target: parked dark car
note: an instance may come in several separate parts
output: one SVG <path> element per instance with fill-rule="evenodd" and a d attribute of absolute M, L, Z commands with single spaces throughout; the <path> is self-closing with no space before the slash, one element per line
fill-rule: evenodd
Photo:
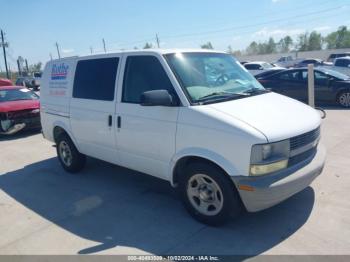
<path fill-rule="evenodd" d="M 315 83 L 315 101 L 320 102 L 335 103 L 345 107 L 350 108 L 350 77 L 347 76 L 338 72 L 322 68 L 317 68 L 314 73 Z M 308 72 L 307 68 L 301 68 L 299 69 L 287 69 L 271 75 L 257 77 L 257 79 L 264 87 L 276 92 L 307 103 L 308 97 Z"/>
<path fill-rule="evenodd" d="M 37 129 L 41 128 L 40 117 L 40 107 L 39 96 L 32 91 L 24 87 L 18 86 L 2 86 L 0 89 L 0 134 L 4 134 L 8 135 L 13 134 L 23 129 Z"/>
<path fill-rule="evenodd" d="M 302 60 L 300 62 L 296 63 L 294 67 L 296 68 L 307 67 L 309 63 L 310 64 L 312 64 L 316 67 L 319 66 L 332 65 L 332 63 L 326 62 L 322 61 L 324 60 L 318 59 L 306 59 Z"/>
<path fill-rule="evenodd" d="M 285 68 L 277 68 L 279 69 L 268 70 L 263 72 L 256 75 L 255 74 L 255 78 L 267 77 L 268 76 L 273 75 L 279 72 L 284 71 L 287 69 Z"/>
<path fill-rule="evenodd" d="M 349 56 L 350 56 L 350 52 L 345 52 L 343 53 L 336 53 L 330 54 L 327 60 L 327 62 L 334 62 L 335 59 L 338 58 Z"/>
<path fill-rule="evenodd" d="M 24 86 L 28 88 L 32 89 L 36 91 L 39 90 L 40 84 L 38 80 L 34 77 L 31 77 L 27 76 L 25 77 L 21 77 L 17 78 L 15 85 L 18 86 Z"/>

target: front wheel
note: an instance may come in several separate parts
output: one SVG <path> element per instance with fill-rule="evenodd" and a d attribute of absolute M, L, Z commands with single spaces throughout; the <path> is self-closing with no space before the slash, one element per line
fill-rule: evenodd
<path fill-rule="evenodd" d="M 58 138 L 56 142 L 57 155 L 62 166 L 67 172 L 74 173 L 78 172 L 83 169 L 85 165 L 86 159 L 85 155 L 81 154 L 77 149 L 72 141 L 69 137 L 69 136 L 65 134 L 61 134 Z"/>
<path fill-rule="evenodd" d="M 348 91 L 343 91 L 338 95 L 337 100 L 338 104 L 342 106 L 343 107 L 349 108 L 350 106 L 350 90 L 346 90 Z"/>
<path fill-rule="evenodd" d="M 185 173 L 179 184 L 182 201 L 189 212 L 195 219 L 203 223 L 214 226 L 220 225 L 225 223 L 233 216 L 238 216 L 241 210 L 241 204 L 239 196 L 232 182 L 222 170 L 211 164 L 197 162 L 189 165 L 184 172 Z"/>

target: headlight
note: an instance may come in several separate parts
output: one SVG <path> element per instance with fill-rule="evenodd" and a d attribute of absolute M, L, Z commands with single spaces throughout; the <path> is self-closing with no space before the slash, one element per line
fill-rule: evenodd
<path fill-rule="evenodd" d="M 288 166 L 288 162 L 290 149 L 290 145 L 289 140 L 285 140 L 279 142 L 264 144 L 253 145 L 251 155 L 250 175 L 255 176 L 263 175 L 277 171 L 287 167 Z"/>

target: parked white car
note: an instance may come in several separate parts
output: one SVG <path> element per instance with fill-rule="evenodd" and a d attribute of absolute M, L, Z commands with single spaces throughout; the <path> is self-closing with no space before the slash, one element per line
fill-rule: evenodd
<path fill-rule="evenodd" d="M 267 71 L 284 69 L 283 67 L 275 66 L 273 64 L 266 62 L 260 61 L 256 61 L 258 62 L 249 62 L 244 64 L 244 66 L 251 74 L 255 76 L 256 75 Z"/>
<path fill-rule="evenodd" d="M 336 58 L 334 62 L 334 65 L 330 67 L 327 68 L 330 68 L 332 70 L 337 71 L 346 75 L 350 76 L 350 56 L 345 57 L 337 58 Z"/>
<path fill-rule="evenodd" d="M 41 118 L 44 138 L 56 143 L 58 158 L 64 169 L 69 172 L 79 172 L 84 166 L 87 155 L 167 180 L 178 188 L 185 206 L 191 215 L 203 223 L 218 225 L 228 220 L 231 215 L 238 215 L 242 207 L 252 213 L 273 206 L 307 187 L 322 171 L 325 160 L 325 149 L 320 143 L 320 115 L 316 110 L 295 100 L 267 91 L 229 54 L 214 51 L 194 50 L 141 50 L 61 59 L 48 62 L 43 73 L 41 95 Z"/>

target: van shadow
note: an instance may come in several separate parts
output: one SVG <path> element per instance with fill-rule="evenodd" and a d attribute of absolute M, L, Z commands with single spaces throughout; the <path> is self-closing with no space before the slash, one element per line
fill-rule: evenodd
<path fill-rule="evenodd" d="M 89 254 L 121 246 L 131 247 L 151 253 L 160 255 L 171 254 L 222 254 L 257 255 L 275 246 L 294 233 L 306 222 L 312 210 L 314 202 L 314 192 L 310 187 L 301 192 L 279 205 L 262 212 L 249 214 L 245 213 L 239 218 L 222 227 L 215 228 L 202 225 L 191 218 L 183 208 L 174 189 L 167 182 L 126 169 L 93 159 L 89 159 L 87 167 L 80 175 L 73 175 L 65 173 L 61 168 L 56 158 L 52 158 L 26 166 L 22 169 L 7 173 L 0 176 L 0 189 L 20 203 L 51 222 L 80 237 L 102 243 L 76 252 L 80 254 Z"/>

